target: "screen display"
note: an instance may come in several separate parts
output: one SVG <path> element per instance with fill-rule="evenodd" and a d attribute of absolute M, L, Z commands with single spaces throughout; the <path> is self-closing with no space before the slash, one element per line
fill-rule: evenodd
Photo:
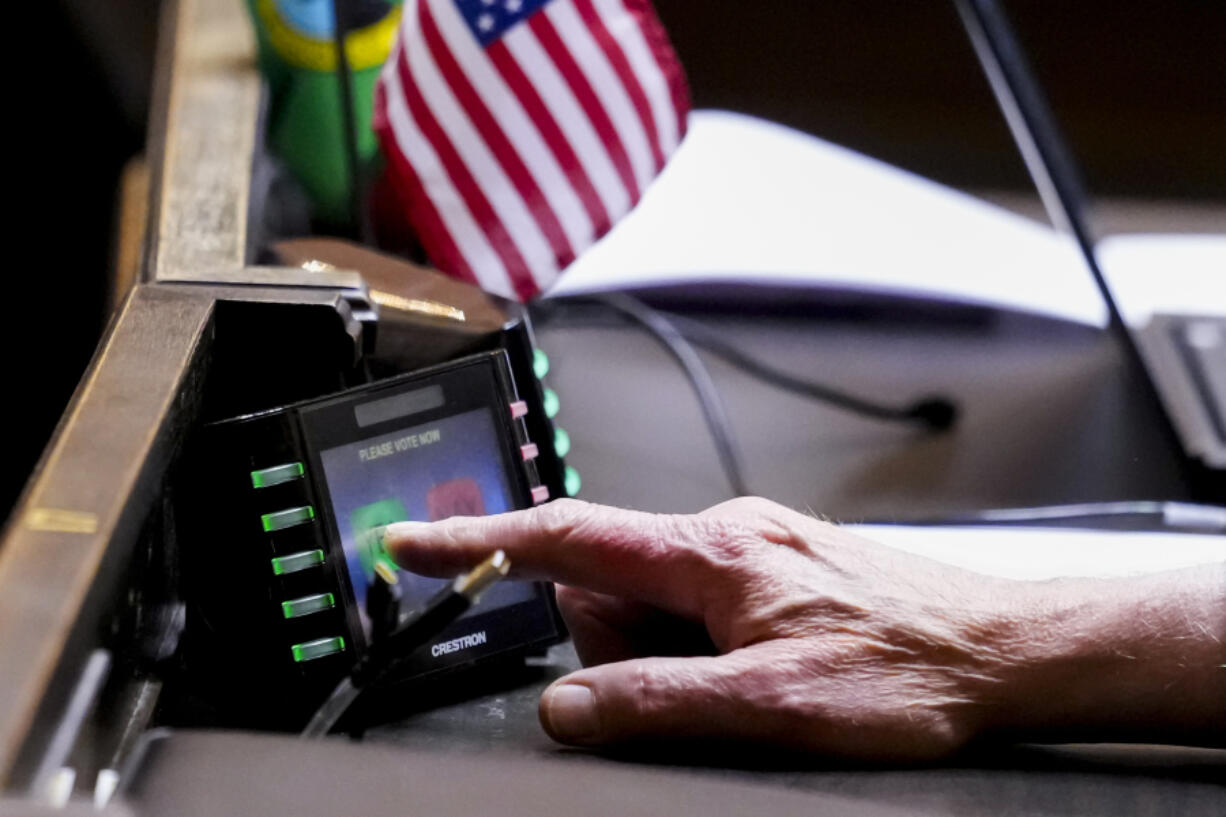
<path fill-rule="evenodd" d="M 504 470 L 497 432 L 490 409 L 480 408 L 321 451 L 320 456 L 344 552 L 347 570 L 364 628 L 369 636 L 370 624 L 364 609 L 368 586 L 374 577 L 374 563 L 381 559 L 396 568 L 379 546 L 373 530 L 398 521 L 435 521 L 457 515 L 471 516 L 500 513 L 515 507 Z M 494 586 L 465 616 L 477 615 L 535 598 L 532 584 L 524 582 L 504 582 Z M 397 569 L 403 593 L 401 616 L 415 609 L 446 584 L 446 580 L 429 579 Z"/>

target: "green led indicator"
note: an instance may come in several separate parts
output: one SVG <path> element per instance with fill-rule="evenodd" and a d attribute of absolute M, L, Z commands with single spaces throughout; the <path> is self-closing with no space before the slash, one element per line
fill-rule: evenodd
<path fill-rule="evenodd" d="M 265 532 L 274 532 L 312 521 L 315 517 L 313 506 L 303 506 L 262 515 L 261 520 Z"/>
<path fill-rule="evenodd" d="M 324 564 L 325 558 L 323 550 L 317 549 L 310 551 L 305 551 L 271 559 L 273 573 L 278 576 L 297 572 Z"/>
<path fill-rule="evenodd" d="M 283 615 L 287 619 L 299 618 L 314 613 L 333 608 L 336 603 L 332 593 L 324 593 L 299 598 L 282 602 Z"/>
<path fill-rule="evenodd" d="M 572 497 L 577 495 L 581 488 L 581 479 L 578 471 L 570 465 L 565 468 L 564 485 L 567 494 Z"/>
<path fill-rule="evenodd" d="M 560 400 L 555 391 L 549 388 L 544 388 L 543 400 L 544 410 L 547 417 L 553 419 L 558 413 L 560 409 Z"/>
<path fill-rule="evenodd" d="M 554 437 L 554 446 L 557 457 L 564 457 L 569 453 L 571 446 L 571 441 L 568 433 L 562 427 L 556 427 Z"/>
<path fill-rule="evenodd" d="M 305 662 L 344 651 L 345 647 L 345 641 L 343 637 L 338 636 L 319 639 L 291 646 L 294 662 Z"/>
<path fill-rule="evenodd" d="M 533 354 L 533 370 L 535 375 L 538 379 L 542 379 L 548 374 L 550 367 L 550 362 L 548 357 L 541 349 L 534 349 Z"/>
<path fill-rule="evenodd" d="M 258 470 L 250 472 L 253 488 L 259 489 L 281 484 L 302 478 L 305 472 L 303 464 L 299 461 Z"/>

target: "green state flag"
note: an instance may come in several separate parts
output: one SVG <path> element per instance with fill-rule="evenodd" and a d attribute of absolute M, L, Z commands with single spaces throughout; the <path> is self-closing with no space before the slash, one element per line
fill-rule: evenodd
<path fill-rule="evenodd" d="M 350 180 L 344 142 L 344 121 L 338 82 L 332 0 L 247 0 L 257 35 L 260 67 L 271 92 L 267 139 L 271 151 L 282 160 L 310 197 L 316 218 L 337 224 L 349 222 Z M 379 71 L 393 47 L 400 16 L 400 0 L 344 0 L 350 30 L 345 43 L 352 79 L 357 149 L 366 173 L 378 155 L 378 145 L 371 127 L 374 87 Z"/>

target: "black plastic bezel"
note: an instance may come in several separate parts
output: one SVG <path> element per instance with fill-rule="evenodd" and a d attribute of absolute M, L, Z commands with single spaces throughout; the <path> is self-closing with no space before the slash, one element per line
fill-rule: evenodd
<path fill-rule="evenodd" d="M 327 569 L 340 593 L 350 642 L 359 657 L 368 645 L 357 608 L 321 457 L 323 451 L 481 408 L 489 409 L 495 427 L 503 470 L 508 478 L 513 506 L 523 508 L 532 506 L 532 486 L 519 449 L 526 441 L 521 424 L 512 419 L 508 405 L 517 395 L 503 351 L 493 351 L 373 384 L 292 409 L 300 429 L 307 469 L 318 503 L 316 510 L 328 547 Z M 556 641 L 560 635 L 550 587 L 540 582 L 533 582 L 535 598 L 458 621 L 397 666 L 397 677 L 403 680 Z M 359 428 L 353 408 L 359 404 L 436 384 L 443 386 L 444 403 L 436 408 Z M 435 657 L 429 653 L 432 645 L 483 629 L 488 637 L 485 644 Z"/>

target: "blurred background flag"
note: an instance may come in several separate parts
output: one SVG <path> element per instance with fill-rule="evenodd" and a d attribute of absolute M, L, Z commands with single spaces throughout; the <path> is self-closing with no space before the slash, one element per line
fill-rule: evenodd
<path fill-rule="evenodd" d="M 547 288 L 571 261 L 630 210 L 683 137 L 689 103 L 684 74 L 649 0 L 405 0 L 398 40 L 382 71 L 376 90 L 374 125 L 387 159 L 388 179 L 401 222 L 414 232 L 437 267 L 493 293 L 526 301 Z"/>
<path fill-rule="evenodd" d="M 246 0 L 257 36 L 260 67 L 271 94 L 267 139 L 271 149 L 301 185 L 310 202 L 313 217 L 334 230 L 351 220 L 351 187 L 355 182 L 345 154 L 345 118 L 339 95 L 334 0 Z M 377 143 L 371 128 L 372 101 L 376 79 L 392 48 L 400 18 L 400 0 L 341 0 L 347 22 L 346 51 L 353 101 L 353 127 L 360 170 L 376 163 Z"/>

